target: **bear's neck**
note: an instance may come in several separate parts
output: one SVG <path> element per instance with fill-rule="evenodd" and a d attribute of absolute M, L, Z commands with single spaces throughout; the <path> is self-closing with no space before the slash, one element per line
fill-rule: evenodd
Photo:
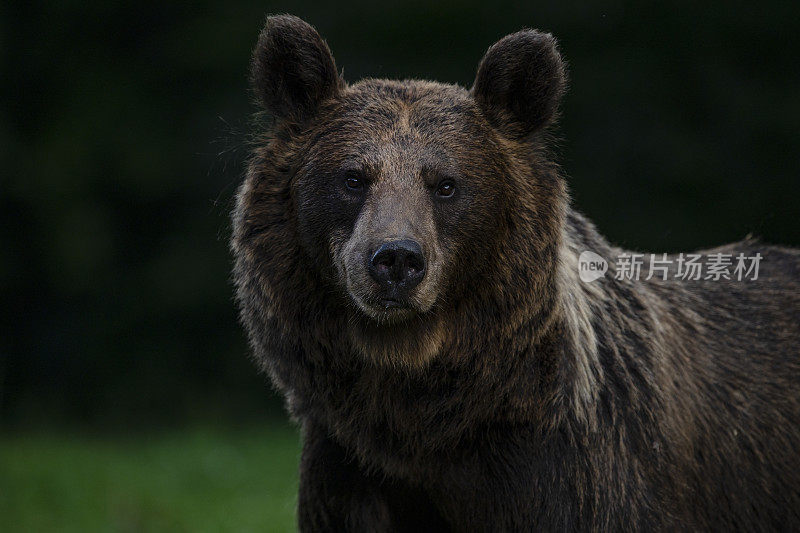
<path fill-rule="evenodd" d="M 608 258 L 611 248 L 589 221 L 572 209 L 568 209 L 559 247 L 556 278 L 557 296 L 554 312 L 561 341 L 562 352 L 557 363 L 559 392 L 562 396 L 561 408 L 573 414 L 576 420 L 595 426 L 594 411 L 600 389 L 600 382 L 604 374 L 600 359 L 598 338 L 596 329 L 601 307 L 606 296 L 597 282 L 585 282 L 580 279 L 578 259 L 581 253 L 588 250 Z"/>
<path fill-rule="evenodd" d="M 589 431 L 599 430 L 609 410 L 624 411 L 639 410 L 635 397 L 659 397 L 664 391 L 664 384 L 674 379 L 661 375 L 659 357 L 669 357 L 661 336 L 662 325 L 650 311 L 662 297 L 652 284 L 644 281 L 619 281 L 614 276 L 614 258 L 623 251 L 610 245 L 586 218 L 568 207 L 559 250 L 556 284 L 558 294 L 554 310 L 556 329 L 560 339 L 559 360 L 555 363 L 557 376 L 554 386 L 561 400 L 558 405 L 562 419 L 572 420 Z M 607 260 L 609 270 L 601 277 L 593 281 L 583 281 L 580 276 L 579 256 L 588 250 Z M 604 394 L 622 383 L 636 393 L 620 401 L 619 394 Z M 619 405 L 601 405 L 601 398 L 619 401 Z"/>

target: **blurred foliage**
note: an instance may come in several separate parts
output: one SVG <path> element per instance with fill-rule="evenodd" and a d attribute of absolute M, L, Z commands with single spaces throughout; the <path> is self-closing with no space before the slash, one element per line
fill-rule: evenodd
<path fill-rule="evenodd" d="M 687 249 L 739 239 L 752 232 L 776 243 L 800 245 L 797 199 L 800 188 L 800 74 L 795 61 L 800 45 L 800 20 L 797 3 L 619 2 L 358 2 L 323 5 L 306 2 L 6 2 L 0 10 L 0 229 L 0 419 L 5 424 L 170 425 L 179 421 L 249 419 L 276 410 L 278 403 L 250 362 L 232 302 L 227 244 L 231 196 L 243 170 L 251 107 L 247 90 L 248 57 L 266 13 L 293 12 L 315 24 L 328 41 L 347 80 L 368 76 L 430 78 L 469 85 L 482 52 L 502 35 L 528 25 L 554 32 L 571 67 L 572 87 L 564 102 L 559 155 L 578 205 L 613 242 L 654 252 Z"/>
<path fill-rule="evenodd" d="M 131 439 L 43 434 L 24 434 L 0 439 L 0 527 L 3 531 L 37 532 L 50 531 L 83 533 L 90 531 L 281 532 L 294 530 L 297 495 L 297 468 L 299 441 L 296 433 L 284 424 L 276 424 L 268 429 L 236 431 L 199 430 Z"/>

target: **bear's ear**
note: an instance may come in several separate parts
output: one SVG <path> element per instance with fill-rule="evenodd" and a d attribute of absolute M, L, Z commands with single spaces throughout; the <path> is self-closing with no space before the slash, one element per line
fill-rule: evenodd
<path fill-rule="evenodd" d="M 337 72 L 333 57 L 327 45 L 314 28 L 299 18 L 289 15 L 269 16 L 253 53 L 251 68 L 251 85 L 262 106 L 276 118 L 301 122 L 313 115 L 321 102 L 330 97 L 336 96 L 342 87 L 343 83 Z"/>
<path fill-rule="evenodd" d="M 481 109 L 493 126 L 509 137 L 519 139 L 541 130 L 546 127 L 555 119 L 560 101 L 566 87 L 566 69 L 557 48 L 557 43 L 552 35 L 534 30 L 524 30 L 505 37 L 489 48 L 479 65 L 472 91 L 473 96 Z"/>

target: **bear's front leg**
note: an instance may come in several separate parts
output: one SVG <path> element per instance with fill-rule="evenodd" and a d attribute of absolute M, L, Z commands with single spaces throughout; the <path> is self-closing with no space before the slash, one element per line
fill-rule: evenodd
<path fill-rule="evenodd" d="M 426 495 L 420 490 L 411 488 L 404 483 L 389 480 L 385 476 L 367 473 L 358 463 L 357 459 L 329 437 L 322 427 L 306 423 L 303 430 L 304 441 L 300 469 L 300 482 L 298 512 L 298 524 L 301 532 L 359 532 L 444 531 L 448 529 Z"/>

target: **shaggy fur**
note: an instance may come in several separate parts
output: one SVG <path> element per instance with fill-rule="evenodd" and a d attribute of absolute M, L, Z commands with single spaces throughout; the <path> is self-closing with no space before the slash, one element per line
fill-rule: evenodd
<path fill-rule="evenodd" d="M 588 249 L 610 259 L 619 254 L 569 203 L 566 187 L 547 151 L 547 126 L 553 122 L 567 79 L 553 37 L 531 30 L 509 35 L 487 51 L 472 89 L 421 81 L 364 80 L 350 86 L 340 79 L 327 46 L 311 27 L 293 16 L 269 17 L 253 56 L 254 92 L 274 121 L 256 145 L 246 178 L 237 195 L 232 242 L 238 305 L 256 358 L 286 398 L 289 411 L 302 427 L 304 446 L 300 470 L 299 523 L 303 531 L 353 531 L 780 530 L 800 528 L 800 251 L 745 241 L 718 250 L 763 254 L 758 281 L 618 281 L 610 274 L 590 284 L 578 279 L 578 254 Z M 428 266 L 425 278 L 400 310 L 381 309 L 363 265 L 376 242 L 409 234 L 421 243 Z M 446 199 L 438 192 L 443 180 L 456 183 L 456 193 Z M 345 181 L 364 184 L 358 191 L 344 187 Z"/>

